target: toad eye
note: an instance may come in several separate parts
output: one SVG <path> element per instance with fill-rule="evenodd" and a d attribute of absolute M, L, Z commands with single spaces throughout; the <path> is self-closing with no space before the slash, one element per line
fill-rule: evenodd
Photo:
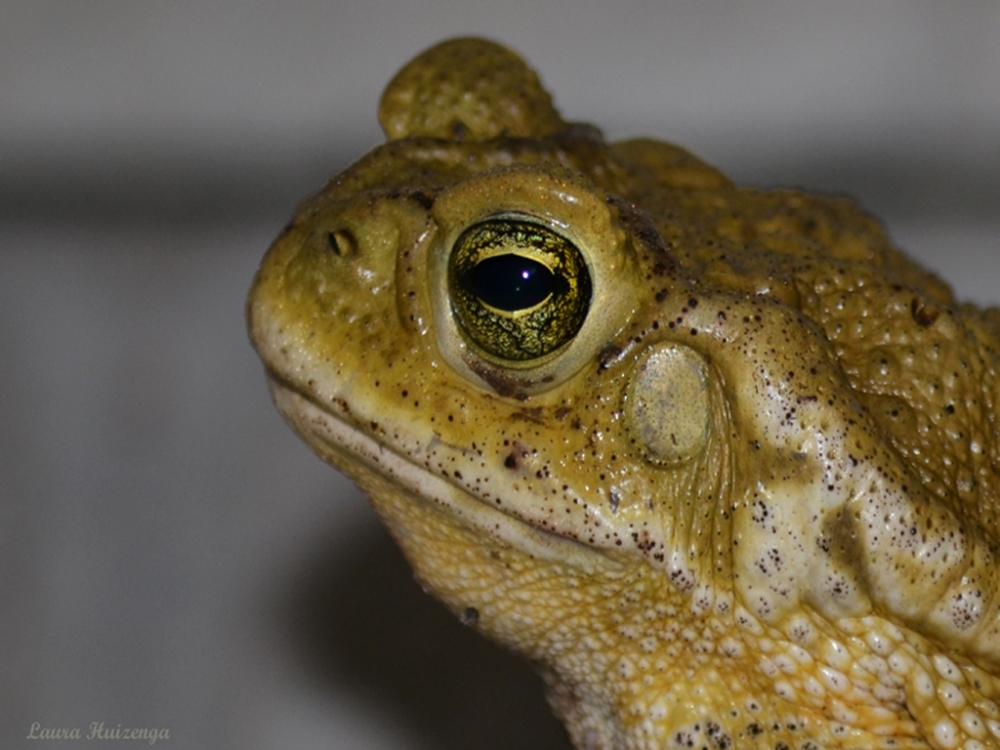
<path fill-rule="evenodd" d="M 591 279 L 581 252 L 571 241 L 556 232 L 530 221 L 506 217 L 485 220 L 466 229 L 456 241 L 449 259 L 449 288 L 452 311 L 466 339 L 489 357 L 512 363 L 527 363 L 554 353 L 571 340 L 580 329 L 587 314 L 591 297 Z"/>

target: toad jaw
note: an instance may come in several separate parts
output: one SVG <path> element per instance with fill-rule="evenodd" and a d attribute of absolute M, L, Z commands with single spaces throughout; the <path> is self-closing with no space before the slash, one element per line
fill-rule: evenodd
<path fill-rule="evenodd" d="M 585 570 L 592 570 L 597 562 L 605 569 L 610 562 L 599 550 L 555 533 L 541 529 L 502 511 L 421 465 L 352 424 L 351 420 L 337 416 L 272 376 L 268 380 L 275 404 L 294 430 L 324 458 L 361 486 L 366 487 L 362 471 L 381 476 L 410 502 L 434 504 L 456 522 L 486 533 L 538 559 L 565 564 Z M 346 417 L 351 411 L 343 400 L 335 400 Z"/>

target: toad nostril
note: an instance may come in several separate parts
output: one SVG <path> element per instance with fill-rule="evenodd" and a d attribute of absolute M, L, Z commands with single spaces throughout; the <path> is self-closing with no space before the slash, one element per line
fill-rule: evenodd
<path fill-rule="evenodd" d="M 328 243 L 331 250 L 339 257 L 347 257 L 353 255 L 357 252 L 357 242 L 351 231 L 344 229 L 340 229 L 328 233 Z"/>

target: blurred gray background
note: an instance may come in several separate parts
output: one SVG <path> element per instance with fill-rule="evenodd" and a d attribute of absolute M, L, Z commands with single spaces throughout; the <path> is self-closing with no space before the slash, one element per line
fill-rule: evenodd
<path fill-rule="evenodd" d="M 27 738 L 33 721 L 47 727 L 168 727 L 170 748 L 565 748 L 561 730 L 548 717 L 539 683 L 519 661 L 483 643 L 422 594 L 358 493 L 295 439 L 274 410 L 243 328 L 243 299 L 257 262 L 298 201 L 382 138 L 374 115 L 383 84 L 409 57 L 448 35 L 485 34 L 517 49 L 537 66 L 566 118 L 597 123 L 612 138 L 650 134 L 682 143 L 743 182 L 851 193 L 882 218 L 900 244 L 952 282 L 962 299 L 1000 303 L 1000 3 L 907 0 L 816 2 L 508 0 L 490 3 L 432 0 L 345 2 L 60 2 L 4 2 L 0 17 L 0 747 L 38 746 Z"/>

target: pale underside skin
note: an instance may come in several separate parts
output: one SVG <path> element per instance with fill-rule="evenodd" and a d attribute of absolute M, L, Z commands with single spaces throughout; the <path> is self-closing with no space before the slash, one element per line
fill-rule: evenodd
<path fill-rule="evenodd" d="M 435 47 L 403 69 L 384 94 L 380 118 L 391 141 L 354 165 L 304 206 L 264 259 L 247 307 L 252 339 L 267 367 L 276 405 L 308 445 L 362 487 L 427 588 L 467 623 L 530 658 L 548 683 L 550 701 L 578 748 L 1000 748 L 1000 615 L 997 548 L 996 312 L 955 306 L 945 285 L 893 250 L 876 224 L 846 201 L 735 189 L 721 174 L 676 147 L 646 139 L 607 146 L 593 129 L 563 123 L 532 71 L 508 50 L 480 40 L 458 40 Z M 587 275 L 587 313 L 579 326 L 563 330 L 562 307 L 546 319 L 543 354 L 511 358 L 492 331 L 518 331 L 528 318 L 459 304 L 450 264 L 468 227 L 518 221 L 522 235 L 558 236 L 579 250 Z"/>

